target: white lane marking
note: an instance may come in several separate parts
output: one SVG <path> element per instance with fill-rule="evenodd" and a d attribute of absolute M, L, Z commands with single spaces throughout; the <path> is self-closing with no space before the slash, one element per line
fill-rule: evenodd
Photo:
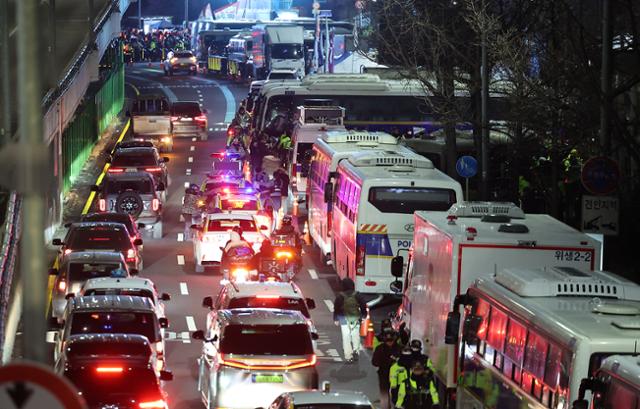
<path fill-rule="evenodd" d="M 182 332 L 181 334 L 182 342 L 186 344 L 187 344 L 191 343 L 190 334 L 189 332 Z"/>
<path fill-rule="evenodd" d="M 178 265 L 184 265 L 185 263 L 185 259 L 184 255 L 177 255 L 177 261 Z"/>
<path fill-rule="evenodd" d="M 312 269 L 309 269 L 308 271 L 310 276 L 312 277 L 310 278 L 317 280 L 318 278 L 318 276 L 316 270 Z"/>
<path fill-rule="evenodd" d="M 329 310 L 329 311 L 333 313 L 334 311 L 334 305 L 332 301 L 330 300 L 325 299 L 324 302 Z"/>
<path fill-rule="evenodd" d="M 191 174 L 191 169 L 187 168 L 189 169 L 186 169 L 186 176 L 190 176 Z"/>
<path fill-rule="evenodd" d="M 197 141 L 197 137 L 193 137 L 192 140 L 193 142 Z"/>
<path fill-rule="evenodd" d="M 190 146 L 190 151 L 195 151 L 195 146 Z"/>
<path fill-rule="evenodd" d="M 199 101 L 201 101 L 202 103 L 203 99 L 202 97 L 201 97 L 199 97 Z"/>
<path fill-rule="evenodd" d="M 188 157 L 188 163 L 193 163 L 193 157 Z"/>
<path fill-rule="evenodd" d="M 177 241 L 179 242 L 183 242 L 184 240 L 184 233 L 178 233 L 177 236 Z"/>
<path fill-rule="evenodd" d="M 213 128 L 209 128 L 209 130 L 211 133 L 214 129 Z"/>
<path fill-rule="evenodd" d="M 191 185 L 190 184 L 189 182 L 185 182 L 184 185 L 185 188 L 187 188 Z"/>
<path fill-rule="evenodd" d="M 193 316 L 186 316 L 186 319 L 187 327 L 190 333 L 191 332 L 196 331 L 197 329 L 194 318 Z"/>
<path fill-rule="evenodd" d="M 189 295 L 188 287 L 186 282 L 179 282 L 180 290 L 181 295 Z"/>

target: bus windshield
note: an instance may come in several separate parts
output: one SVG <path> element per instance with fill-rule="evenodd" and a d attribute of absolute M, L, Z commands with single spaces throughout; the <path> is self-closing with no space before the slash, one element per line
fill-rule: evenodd
<path fill-rule="evenodd" d="M 401 187 L 374 187 L 369 190 L 369 202 L 380 211 L 384 213 L 393 213 L 412 214 L 416 211 L 424 210 L 433 211 L 447 211 L 456 201 L 456 195 L 454 190 L 437 188 Z"/>

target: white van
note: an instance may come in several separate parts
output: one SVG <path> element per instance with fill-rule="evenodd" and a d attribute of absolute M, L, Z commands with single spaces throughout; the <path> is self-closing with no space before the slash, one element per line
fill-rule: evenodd
<path fill-rule="evenodd" d="M 444 343 L 446 313 L 450 311 L 456 296 L 463 294 L 476 279 L 491 276 L 507 267 L 536 268 L 547 266 L 559 266 L 590 270 L 601 269 L 601 243 L 548 215 L 540 214 L 526 214 L 512 203 L 496 202 L 467 202 L 453 206 L 448 212 L 415 212 L 413 247 L 409 256 L 408 267 L 403 275 L 403 260 L 394 260 L 394 274 L 404 276 L 404 292 L 396 323 L 405 322 L 413 338 L 422 340 L 425 351 L 433 360 L 436 379 L 443 387 L 454 388 L 456 383 L 453 370 L 455 359 L 455 350 Z"/>
<path fill-rule="evenodd" d="M 327 106 L 298 106 L 297 111 L 298 119 L 293 129 L 291 138 L 292 144 L 291 160 L 289 162 L 289 166 L 288 171 L 291 183 L 292 193 L 293 200 L 300 200 L 305 198 L 306 194 L 307 180 L 311 158 L 313 151 L 313 145 L 317 140 L 322 138 L 329 132 L 339 131 L 346 132 L 343 122 L 345 113 L 344 108 Z"/>
<path fill-rule="evenodd" d="M 333 180 L 338 163 L 358 152 L 386 151 L 391 152 L 413 152 L 408 148 L 402 145 L 393 136 L 382 132 L 348 131 L 346 132 L 331 132 L 316 141 L 313 147 L 313 154 L 310 165 L 307 189 L 308 228 L 313 242 L 320 250 L 322 256 L 325 261 L 331 261 L 331 234 L 332 212 L 331 193 L 333 189 Z"/>
<path fill-rule="evenodd" d="M 338 164 L 333 200 L 332 225 L 332 259 L 335 270 L 341 278 L 348 277 L 354 280 L 357 291 L 364 293 L 386 294 L 391 293 L 390 284 L 395 280 L 388 274 L 392 257 L 408 252 L 413 240 L 413 213 L 417 211 L 444 211 L 463 199 L 462 190 L 459 183 L 434 167 L 431 161 L 413 152 L 396 152 L 375 151 L 356 153 Z"/>
<path fill-rule="evenodd" d="M 494 278 L 478 279 L 463 297 L 459 297 L 448 319 L 447 341 L 462 352 L 462 359 L 451 362 L 459 379 L 456 396 L 456 407 L 460 409 L 500 408 L 569 409 L 572 401 L 578 398 L 582 379 L 596 374 L 604 359 L 612 355 L 637 355 L 640 335 L 640 285 L 607 272 L 584 270 L 572 267 L 547 267 L 540 269 L 513 268 L 499 271 Z M 457 332 L 460 320 L 459 305 L 466 306 L 461 338 Z M 620 409 L 626 406 L 617 404 L 591 407 Z M 585 398 L 590 401 L 594 396 L 590 394 Z"/>

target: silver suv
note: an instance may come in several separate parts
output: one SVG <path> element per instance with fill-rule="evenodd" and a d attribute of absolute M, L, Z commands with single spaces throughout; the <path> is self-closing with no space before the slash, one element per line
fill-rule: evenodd
<path fill-rule="evenodd" d="M 198 387 L 205 407 L 244 408 L 254 408 L 268 405 L 281 393 L 289 391 L 314 389 L 318 387 L 318 376 L 311 335 L 305 317 L 298 311 L 256 308 L 250 309 L 218 310 L 216 319 L 211 321 L 206 331 L 195 331 L 192 338 L 204 341 L 202 354 L 199 360 L 199 370 Z"/>
<path fill-rule="evenodd" d="M 98 192 L 98 207 L 100 212 L 108 212 L 129 214 L 138 222 L 144 225 L 146 229 L 153 229 L 152 238 L 161 238 L 163 233 L 162 218 L 163 201 L 161 195 L 165 188 L 164 184 L 155 182 L 154 178 L 147 172 L 131 172 L 118 174 L 107 174 L 101 185 L 95 185 L 91 187 L 92 191 Z"/>

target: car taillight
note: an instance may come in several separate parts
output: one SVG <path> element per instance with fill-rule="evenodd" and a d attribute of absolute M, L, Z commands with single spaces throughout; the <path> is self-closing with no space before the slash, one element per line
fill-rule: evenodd
<path fill-rule="evenodd" d="M 279 370 L 284 371 L 302 368 L 306 367 L 315 366 L 317 362 L 317 358 L 315 354 L 306 359 L 274 360 L 273 361 L 252 359 L 230 359 L 224 354 L 220 354 L 219 360 L 219 364 L 225 366 L 241 369 L 250 370 Z"/>
<path fill-rule="evenodd" d="M 66 291 L 67 288 L 67 284 L 65 280 L 60 280 L 58 284 L 58 287 L 57 287 L 60 292 L 62 292 Z"/>
<path fill-rule="evenodd" d="M 146 170 L 144 171 L 149 172 L 161 172 L 162 170 L 162 168 L 160 167 L 149 167 L 144 169 Z"/>
<path fill-rule="evenodd" d="M 123 372 L 124 368 L 122 367 L 110 367 L 112 366 L 106 367 L 102 367 L 102 366 L 96 368 L 96 372 L 100 374 L 119 374 Z"/>
<path fill-rule="evenodd" d="M 286 259 L 292 258 L 293 254 L 289 251 L 280 251 L 276 252 L 276 258 L 280 259 L 283 258 L 288 258 Z"/>
<path fill-rule="evenodd" d="M 194 117 L 195 121 L 200 122 L 205 122 L 207 121 L 207 117 L 204 115 L 200 115 L 198 116 Z"/>
<path fill-rule="evenodd" d="M 99 206 L 99 211 L 103 211 L 102 212 L 106 211 L 106 200 L 104 199 L 99 199 L 99 203 L 98 208 Z"/>
<path fill-rule="evenodd" d="M 167 408 L 166 402 L 164 400 L 160 399 L 159 400 L 151 401 L 144 401 L 139 403 L 138 407 L 141 409 L 163 409 Z"/>
<path fill-rule="evenodd" d="M 65 249 L 64 252 L 65 255 L 67 255 L 71 253 L 73 251 L 70 249 Z"/>
<path fill-rule="evenodd" d="M 127 252 L 126 261 L 129 262 L 135 262 L 136 260 L 136 254 L 134 249 L 129 249 Z"/>
<path fill-rule="evenodd" d="M 228 138 L 229 137 L 233 137 L 235 133 L 234 129 L 233 128 L 229 128 L 227 131 Z"/>
<path fill-rule="evenodd" d="M 248 278 L 249 274 L 248 270 L 247 270 L 243 268 L 239 268 L 232 270 L 231 274 L 235 281 L 246 281 Z"/>
<path fill-rule="evenodd" d="M 181 118 L 179 116 L 171 116 L 171 121 L 177 121 Z"/>
<path fill-rule="evenodd" d="M 155 198 L 152 201 L 152 210 L 154 211 L 158 211 L 160 207 L 160 203 L 159 199 Z"/>
<path fill-rule="evenodd" d="M 178 61 L 179 60 L 175 57 L 173 57 L 172 59 L 171 57 L 170 63 L 172 64 L 176 64 Z"/>
<path fill-rule="evenodd" d="M 124 169 L 122 168 L 117 168 L 109 167 L 108 172 L 111 173 L 123 173 L 124 171 Z"/>
<path fill-rule="evenodd" d="M 365 274 L 365 246 L 363 245 L 358 245 L 356 249 L 356 275 L 360 276 L 364 276 Z"/>

